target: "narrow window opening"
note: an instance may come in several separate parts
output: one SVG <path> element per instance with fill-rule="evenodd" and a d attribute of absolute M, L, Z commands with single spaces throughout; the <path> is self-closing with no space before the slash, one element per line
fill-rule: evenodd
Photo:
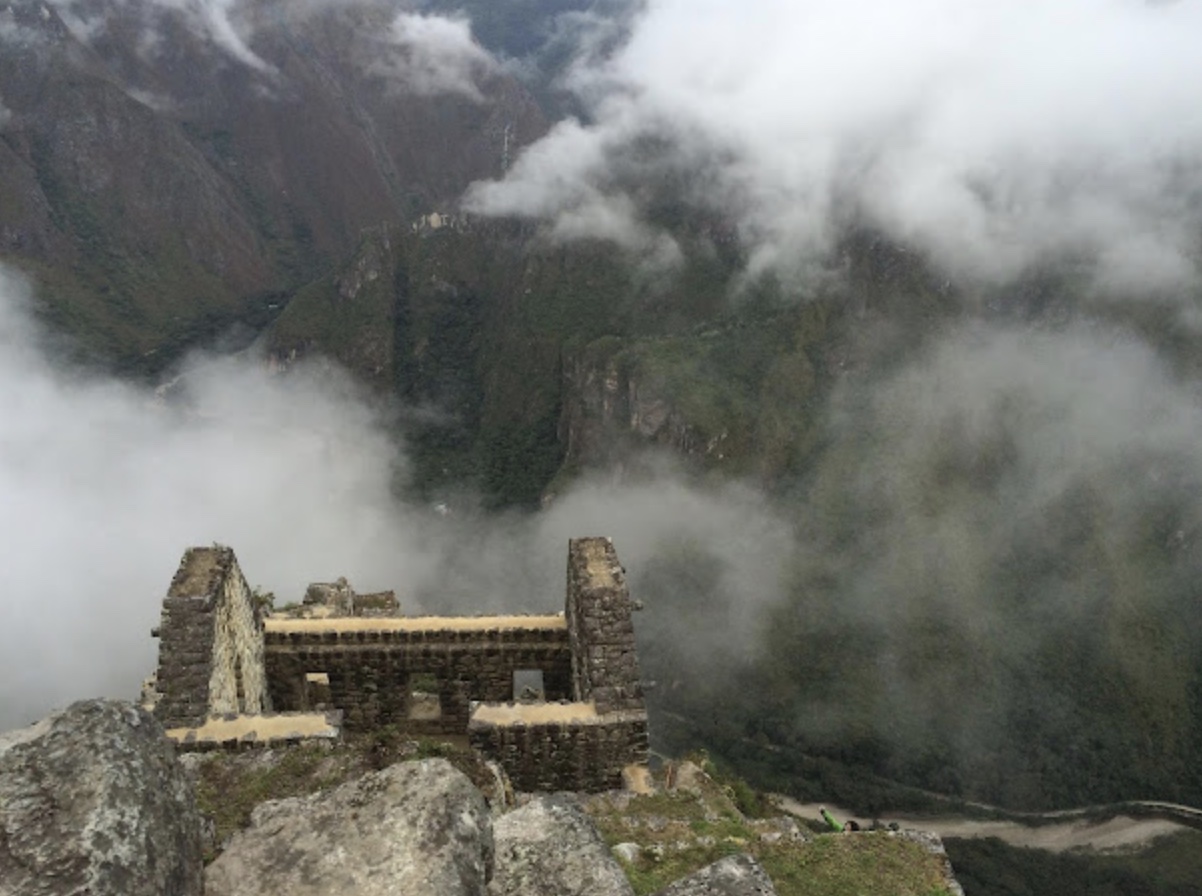
<path fill-rule="evenodd" d="M 303 710 L 310 711 L 324 711 L 331 708 L 331 699 L 329 681 L 329 676 L 327 672 L 307 672 L 305 676 Z"/>
<path fill-rule="evenodd" d="M 408 719 L 416 721 L 428 721 L 441 719 L 442 714 L 439 696 L 438 676 L 432 673 L 417 673 L 410 676 L 409 683 L 409 698 Z"/>
<path fill-rule="evenodd" d="M 530 670 L 515 670 L 513 678 L 513 688 L 514 700 L 518 702 L 536 702 L 545 700 L 545 691 L 543 677 L 543 671 L 538 669 Z"/>

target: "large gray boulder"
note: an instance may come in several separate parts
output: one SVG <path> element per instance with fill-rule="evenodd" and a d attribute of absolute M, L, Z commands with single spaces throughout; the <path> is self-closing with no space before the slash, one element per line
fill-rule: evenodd
<path fill-rule="evenodd" d="M 206 873 L 207 896 L 399 896 L 434 894 L 441 896 L 481 896 L 492 871 L 493 841 L 488 808 L 482 795 L 463 774 L 441 758 L 397 764 L 322 794 L 263 803 L 253 811 L 250 828 L 235 835 Z"/>
<path fill-rule="evenodd" d="M 633 890 L 591 820 L 573 799 L 563 796 L 540 796 L 525 805 L 494 820 L 496 870 L 488 891 L 491 896 L 633 896 Z"/>
<path fill-rule="evenodd" d="M 194 795 L 159 724 L 146 712 L 124 702 L 93 700 L 80 702 L 29 727 L 0 735 L 0 896 L 200 896 L 203 892 L 201 826 Z"/>
<path fill-rule="evenodd" d="M 737 854 L 720 860 L 660 890 L 655 896 L 776 896 L 775 888 L 763 869 L 749 854 Z"/>

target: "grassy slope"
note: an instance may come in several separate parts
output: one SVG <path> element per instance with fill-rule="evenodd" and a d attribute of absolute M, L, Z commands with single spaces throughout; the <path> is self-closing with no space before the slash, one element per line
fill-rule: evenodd
<path fill-rule="evenodd" d="M 640 859 L 623 865 L 638 895 L 650 893 L 733 852 L 750 852 L 762 863 L 782 896 L 942 896 L 945 892 L 942 861 L 914 843 L 882 832 L 853 835 L 817 835 L 797 831 L 795 824 L 757 815 L 772 816 L 772 807 L 740 779 L 701 774 L 694 789 L 665 791 L 643 796 L 617 793 L 587 796 L 584 804 L 609 845 L 634 841 L 644 848 Z M 495 781 L 475 752 L 430 738 L 411 741 L 391 728 L 336 744 L 307 744 L 266 753 L 210 753 L 194 758 L 200 810 L 214 820 L 216 848 L 230 835 L 249 824 L 252 809 L 260 802 L 320 792 L 395 762 L 437 756 L 445 757 L 488 793 Z M 209 849 L 208 861 L 216 857 L 218 849 Z"/>
<path fill-rule="evenodd" d="M 638 895 L 654 893 L 668 884 L 732 853 L 751 853 L 767 871 L 780 896 L 885 896 L 937 896 L 947 893 L 943 861 L 914 842 L 885 831 L 854 834 L 818 834 L 797 830 L 791 820 L 780 817 L 769 802 L 736 776 L 720 776 L 706 760 L 701 764 L 713 774 L 701 773 L 689 787 L 636 796 L 602 795 L 589 798 L 587 806 L 608 844 L 634 843 L 641 848 L 634 862 L 621 861 Z"/>

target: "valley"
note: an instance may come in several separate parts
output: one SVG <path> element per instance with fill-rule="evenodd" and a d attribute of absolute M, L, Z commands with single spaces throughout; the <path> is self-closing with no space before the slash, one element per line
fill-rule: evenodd
<path fill-rule="evenodd" d="M 1202 141 L 1184 122 L 1194 62 L 1168 38 L 1194 22 L 1188 3 L 1144 9 L 1124 27 L 1167 49 L 1120 59 L 1137 99 L 1101 117 L 1079 96 L 1114 96 L 1109 54 L 1086 86 L 1046 59 L 1048 104 L 1011 57 L 1048 23 L 991 23 L 1013 37 L 975 58 L 906 25 L 898 45 L 832 59 L 811 43 L 803 65 L 779 35 L 810 41 L 801 23 L 768 6 L 741 25 L 716 6 L 697 17 L 697 42 L 680 42 L 674 4 L 579 0 L 168 3 L 163 0 L 0 0 L 0 345 L 10 346 L 0 476 L 30 508 L 58 506 L 90 532 L 111 515 L 115 536 L 71 546 L 105 572 L 102 596 L 136 592 L 110 549 L 154 502 L 129 488 L 76 505 L 125 458 L 144 459 L 148 493 L 199 496 L 215 486 L 159 479 L 158 449 L 137 435 L 166 433 L 162 466 L 202 468 L 199 445 L 222 462 L 216 480 L 265 506 L 280 563 L 306 560 L 301 544 L 372 546 L 368 576 L 405 569 L 412 607 L 457 611 L 487 581 L 490 613 L 542 592 L 534 545 L 604 527 L 628 559 L 655 748 L 676 756 L 700 747 L 807 818 L 823 803 L 924 824 L 942 835 L 1078 856 L 1144 850 L 1182 833 L 1171 819 L 1125 815 L 1042 824 L 932 816 L 921 791 L 1043 816 L 1074 806 L 1154 801 L 1202 807 L 1202 481 L 1201 188 L 1196 169 Z M 93 438 L 47 433 L 22 382 L 81 388 L 68 415 L 92 423 L 100 456 L 71 453 Z M 113 411 L 115 393 L 191 420 L 231 422 L 213 441 Z M 26 489 L 30 459 L 57 445 L 72 488 Z M 334 475 L 258 490 L 294 448 Z M 263 403 L 243 415 L 191 404 L 213 382 Z M 233 458 L 268 429 L 284 434 L 243 473 Z M 204 365 L 213 359 L 251 372 L 228 387 Z M 880 58 L 908 75 L 857 81 Z M 1152 157 L 1131 141 L 1144 127 L 1164 136 Z M 336 435 L 287 428 L 325 416 Z M 1083 60 L 1104 43 L 1081 25 Z M 37 531 L 29 508 L 4 531 Z M 225 532 L 193 531 L 187 544 L 228 538 Z M 58 604 L 89 612 L 66 584 Z M 183 499 L 171 526 L 193 524 Z M 128 625 L 145 627 L 144 599 Z"/>

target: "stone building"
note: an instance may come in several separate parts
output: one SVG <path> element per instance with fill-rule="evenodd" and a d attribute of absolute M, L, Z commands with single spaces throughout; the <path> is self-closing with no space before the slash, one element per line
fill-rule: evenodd
<path fill-rule="evenodd" d="M 158 673 L 149 702 L 171 736 L 187 750 L 269 743 L 388 725 L 417 734 L 465 734 L 484 754 L 500 761 L 519 790 L 598 790 L 619 786 L 624 768 L 647 761 L 647 720 L 632 625 L 633 604 L 612 542 L 605 537 L 570 540 L 564 614 L 463 617 L 401 616 L 392 592 L 358 597 L 346 582 L 311 586 L 299 616 L 264 615 L 247 586 L 231 549 L 217 546 L 186 551 L 163 604 Z"/>

